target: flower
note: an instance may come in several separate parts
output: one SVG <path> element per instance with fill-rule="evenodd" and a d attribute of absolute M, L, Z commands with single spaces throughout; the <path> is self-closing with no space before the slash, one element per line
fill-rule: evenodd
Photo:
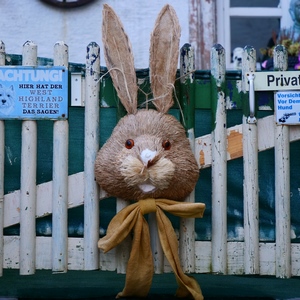
<path fill-rule="evenodd" d="M 273 38 L 275 40 L 274 44 L 277 45 L 283 45 L 286 49 L 288 53 L 289 56 L 294 56 L 298 57 L 300 53 L 300 37 L 295 40 L 293 40 L 294 35 L 293 31 L 286 29 L 282 29 L 279 34 L 277 40 Z M 265 57 L 273 57 L 273 51 L 275 47 L 274 45 L 273 47 L 269 48 L 261 48 L 260 51 Z"/>

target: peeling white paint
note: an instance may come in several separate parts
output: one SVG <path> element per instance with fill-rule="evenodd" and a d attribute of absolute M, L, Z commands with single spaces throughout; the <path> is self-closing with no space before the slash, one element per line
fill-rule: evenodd
<path fill-rule="evenodd" d="M 59 9 L 45 4 L 41 1 L 37 0 L 29 1 L 2 1 L 0 14 L 1 40 L 6 44 L 6 52 L 12 54 L 21 54 L 22 49 L 20 45 L 29 39 L 34 41 L 38 46 L 38 56 L 51 58 L 53 55 L 53 46 L 57 41 L 62 40 L 69 46 L 69 52 L 70 62 L 75 62 L 84 63 L 86 55 L 86 48 L 89 43 L 95 41 L 103 50 L 101 34 L 102 14 L 103 1 L 96 0 L 89 5 L 83 6 L 77 9 Z M 127 1 L 107 0 L 106 3 L 112 6 L 121 19 L 125 29 L 131 41 L 134 55 L 136 68 L 148 68 L 149 56 L 150 34 L 153 28 L 155 20 L 163 5 L 170 2 L 165 0 L 142 1 L 132 0 L 129 5 Z M 189 42 L 188 6 L 188 2 L 180 0 L 172 0 L 170 4 L 173 6 L 178 16 L 182 31 L 180 45 Z M 101 50 L 101 65 L 105 65 L 104 61 L 103 52 Z"/>

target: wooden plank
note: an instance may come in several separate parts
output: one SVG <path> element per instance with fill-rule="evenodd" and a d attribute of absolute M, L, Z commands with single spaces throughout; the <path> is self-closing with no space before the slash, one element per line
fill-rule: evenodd
<path fill-rule="evenodd" d="M 291 275 L 294 276 L 300 276 L 300 265 L 299 267 L 300 261 L 300 244 L 294 244 L 294 242 L 291 246 Z"/>
<path fill-rule="evenodd" d="M 260 274 L 263 275 L 275 275 L 276 271 L 275 270 L 275 259 L 276 261 L 275 254 L 275 250 L 276 246 L 275 243 L 261 243 L 259 244 L 260 258 Z"/>
<path fill-rule="evenodd" d="M 80 172 L 75 174 L 68 176 L 68 209 L 72 208 L 77 207 L 84 204 L 84 172 Z M 4 195 L 4 227 L 8 227 L 20 223 L 20 190 L 17 190 L 11 193 Z M 48 182 L 37 185 L 37 199 L 43 199 L 37 202 L 36 213 L 36 217 L 41 217 L 49 215 L 52 213 L 52 189 L 53 181 Z M 107 198 L 107 193 L 100 189 L 100 200 Z"/>
<path fill-rule="evenodd" d="M 291 226 L 290 195 L 290 159 L 289 126 L 279 125 L 274 122 L 273 126 L 275 126 L 275 144 L 274 148 L 275 152 L 275 205 L 276 237 L 276 276 L 282 278 L 289 278 L 291 275 Z M 287 62 L 287 51 L 283 46 L 279 45 L 274 48 L 274 70 L 283 71 L 287 70 L 288 65 Z"/>
<path fill-rule="evenodd" d="M 254 87 L 249 93 L 249 104 L 244 106 L 242 121 L 243 141 L 243 165 L 244 173 L 243 192 L 244 214 L 244 238 L 245 242 L 244 255 L 244 272 L 247 274 L 259 274 L 259 207 L 258 194 L 259 190 L 258 181 L 258 131 L 256 119 L 254 114 L 255 110 L 254 105 L 255 101 L 254 96 Z M 242 86 L 246 86 L 249 80 L 251 84 L 251 78 L 247 75 L 255 70 L 256 66 L 256 52 L 254 48 L 250 46 L 246 46 L 243 51 L 242 76 L 243 82 Z"/>
<path fill-rule="evenodd" d="M 55 272 L 66 272 L 68 263 L 67 258 L 68 225 L 67 221 L 68 211 L 68 154 L 69 129 L 68 120 L 58 120 L 54 121 L 53 130 L 53 175 L 52 198 L 53 211 L 52 218 L 52 270 Z M 54 65 L 59 66 L 68 66 L 68 46 L 63 42 L 57 42 L 54 47 Z"/>
<path fill-rule="evenodd" d="M 246 245 L 246 243 L 240 242 L 228 242 L 227 244 L 228 258 L 227 257 L 228 264 L 227 266 L 228 270 L 228 274 L 233 275 L 241 275 L 245 273 L 245 264 L 244 262 L 247 255 L 245 255 Z"/>
<path fill-rule="evenodd" d="M 226 103 L 224 90 L 225 74 L 225 49 L 220 45 L 216 45 L 212 48 L 211 55 L 212 92 L 212 114 L 213 124 L 211 144 L 212 146 L 212 225 L 212 272 L 226 274 L 227 270 L 227 164 L 226 115 Z"/>
<path fill-rule="evenodd" d="M 131 237 L 132 236 L 128 235 L 123 242 L 119 244 L 116 248 L 116 262 L 117 272 L 122 274 L 126 274 L 127 263 L 129 259 L 130 255 L 131 245 Z M 130 204 L 129 201 L 124 200 L 119 198 L 117 198 L 116 205 L 116 213 L 117 213 Z"/>
<path fill-rule="evenodd" d="M 103 271 L 114 271 L 117 269 L 116 262 L 116 248 L 115 248 L 110 251 L 106 253 L 105 254 L 101 252 L 100 255 L 100 269 Z"/>
<path fill-rule="evenodd" d="M 215 42 L 216 25 L 216 6 L 215 1 L 195 0 L 189 0 L 189 40 L 195 52 L 195 65 L 197 70 L 206 70 L 210 69 L 210 52 L 211 48 Z"/>
<path fill-rule="evenodd" d="M 51 237 L 36 237 L 36 269 L 52 269 L 52 251 L 51 247 L 52 241 Z M 4 236 L 4 268 L 9 269 L 19 269 L 19 252 L 20 236 Z M 83 238 L 68 238 L 67 244 L 68 246 L 68 270 L 83 270 L 84 268 L 83 242 Z"/>
<path fill-rule="evenodd" d="M 165 258 L 162 247 L 160 242 L 157 224 L 156 218 L 156 214 L 154 213 L 149 213 L 148 216 L 148 221 L 150 233 L 150 240 L 152 253 L 153 257 L 154 267 L 154 272 L 157 274 L 162 274 L 164 271 L 164 258 Z"/>
<path fill-rule="evenodd" d="M 212 243 L 209 241 L 196 241 L 195 254 L 195 273 L 211 273 L 211 263 Z M 244 242 L 228 242 L 228 274 L 232 275 L 237 274 L 243 274 L 244 258 Z M 68 270 L 84 270 L 84 259 L 83 238 L 68 238 Z M 4 262 L 3 266 L 6 270 L 10 268 L 15 269 L 19 268 L 19 250 L 20 236 L 4 236 Z M 260 269 L 260 275 L 275 275 L 275 243 L 265 243 L 261 242 L 259 245 Z M 51 237 L 36 237 L 37 252 L 36 253 L 37 269 L 51 269 Z M 105 254 L 101 253 L 100 265 L 100 269 L 104 271 L 116 271 L 115 253 L 116 249 L 114 249 Z M 299 276 L 300 264 L 299 256 L 300 252 L 300 243 L 294 243 L 291 245 L 292 253 L 292 276 Z M 166 263 L 164 272 L 169 272 L 171 271 Z"/>
<path fill-rule="evenodd" d="M 35 273 L 36 249 L 35 232 L 36 196 L 36 183 L 37 149 L 37 126 L 36 121 L 22 121 L 21 171 L 21 182 L 20 209 L 21 213 L 20 232 L 20 275 L 29 275 Z M 37 47 L 32 41 L 27 41 L 23 46 L 23 58 L 22 62 L 24 66 L 37 66 Z"/>
<path fill-rule="evenodd" d="M 276 251 L 276 243 L 265 243 L 261 242 L 259 245 L 259 275 L 267 275 L 274 276 L 276 273 L 275 263 L 276 257 L 275 253 Z M 228 263 L 228 275 L 240 275 L 244 274 L 244 242 L 227 242 L 228 250 L 228 255 L 227 259 Z M 195 256 L 196 266 L 195 273 L 211 273 L 211 249 L 212 243 L 208 241 L 196 241 Z M 292 269 L 291 276 L 299 276 L 300 264 L 299 256 L 300 252 L 300 244 L 293 243 L 291 246 L 292 256 L 291 255 Z"/>
<path fill-rule="evenodd" d="M 3 274 L 3 245 L 4 247 L 3 239 L 4 217 L 4 173 L 5 151 L 5 122 L 2 120 L 0 120 L 0 276 L 4 275 Z M 6 65 L 5 64 L 5 45 L 0 39 L 0 66 Z"/>
<path fill-rule="evenodd" d="M 194 51 L 190 44 L 186 44 L 181 48 L 180 63 L 180 72 L 182 95 L 182 111 L 183 109 L 184 122 L 192 152 L 195 153 L 195 136 L 194 132 L 195 122 L 195 94 L 193 81 L 194 81 L 195 60 Z M 180 223 L 179 238 L 180 236 L 179 249 L 179 254 L 183 271 L 187 273 L 191 273 L 195 271 L 195 218 L 181 218 Z M 185 202 L 195 202 L 195 190 L 193 190 L 187 198 L 186 196 Z"/>
<path fill-rule="evenodd" d="M 269 149 L 274 148 L 274 116 L 273 115 L 258 119 L 257 123 L 258 131 L 258 151 L 264 151 Z M 242 124 L 237 125 L 227 129 L 227 160 L 235 159 L 243 156 L 243 145 Z M 209 134 L 196 138 L 195 143 L 195 153 L 198 164 L 200 169 L 202 169 L 210 167 L 212 159 L 211 158 L 211 134 Z M 300 140 L 300 125 L 290 126 L 289 142 Z"/>
<path fill-rule="evenodd" d="M 100 71 L 100 47 L 95 43 L 90 43 L 87 47 L 87 52 L 86 67 L 87 65 L 85 92 L 85 116 L 84 157 L 84 211 L 84 252 L 85 270 L 94 270 L 99 268 L 99 252 L 97 243 L 99 239 L 99 188 L 94 176 L 94 165 L 97 153 L 99 149 L 100 137 L 99 133 L 100 129 L 99 124 L 100 119 L 99 115 Z"/>
<path fill-rule="evenodd" d="M 212 243 L 209 241 L 196 241 L 195 244 L 195 272 L 198 273 L 211 273 L 212 271 L 212 251 L 211 246 L 212 248 Z"/>

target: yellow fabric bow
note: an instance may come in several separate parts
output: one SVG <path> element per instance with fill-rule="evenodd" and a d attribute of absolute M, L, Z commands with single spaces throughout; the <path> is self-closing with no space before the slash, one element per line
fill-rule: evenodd
<path fill-rule="evenodd" d="M 150 289 L 154 271 L 150 240 L 149 227 L 143 215 L 152 212 L 156 212 L 156 217 L 160 241 L 165 255 L 169 262 L 174 272 L 178 286 L 179 286 L 175 296 L 182 297 L 190 297 L 196 300 L 202 300 L 203 298 L 201 290 L 197 282 L 194 278 L 188 276 L 182 271 L 178 254 L 178 243 L 177 238 L 171 223 L 163 211 L 165 211 L 177 216 L 187 218 L 198 218 L 202 217 L 205 209 L 205 204 L 201 203 L 193 203 L 181 202 L 165 199 L 145 199 L 130 205 L 121 210 L 111 221 L 108 227 L 106 236 L 100 239 L 97 246 L 105 252 L 109 251 L 123 241 L 133 228 L 134 231 L 131 251 L 126 272 L 126 281 L 125 286 L 122 292 L 118 293 L 117 298 L 130 296 L 141 297 L 146 297 Z"/>

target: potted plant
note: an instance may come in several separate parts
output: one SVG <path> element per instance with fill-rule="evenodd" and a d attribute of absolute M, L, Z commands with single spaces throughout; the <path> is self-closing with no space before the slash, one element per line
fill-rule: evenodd
<path fill-rule="evenodd" d="M 300 37 L 293 41 L 292 37 L 295 36 L 290 30 L 282 29 L 277 39 L 273 35 L 272 40 L 274 41 L 273 45 L 266 48 L 260 49 L 260 51 L 263 55 L 262 69 L 268 70 L 273 69 L 273 53 L 275 46 L 280 44 L 284 46 L 286 48 L 288 55 L 288 68 L 291 69 L 300 69 Z"/>

